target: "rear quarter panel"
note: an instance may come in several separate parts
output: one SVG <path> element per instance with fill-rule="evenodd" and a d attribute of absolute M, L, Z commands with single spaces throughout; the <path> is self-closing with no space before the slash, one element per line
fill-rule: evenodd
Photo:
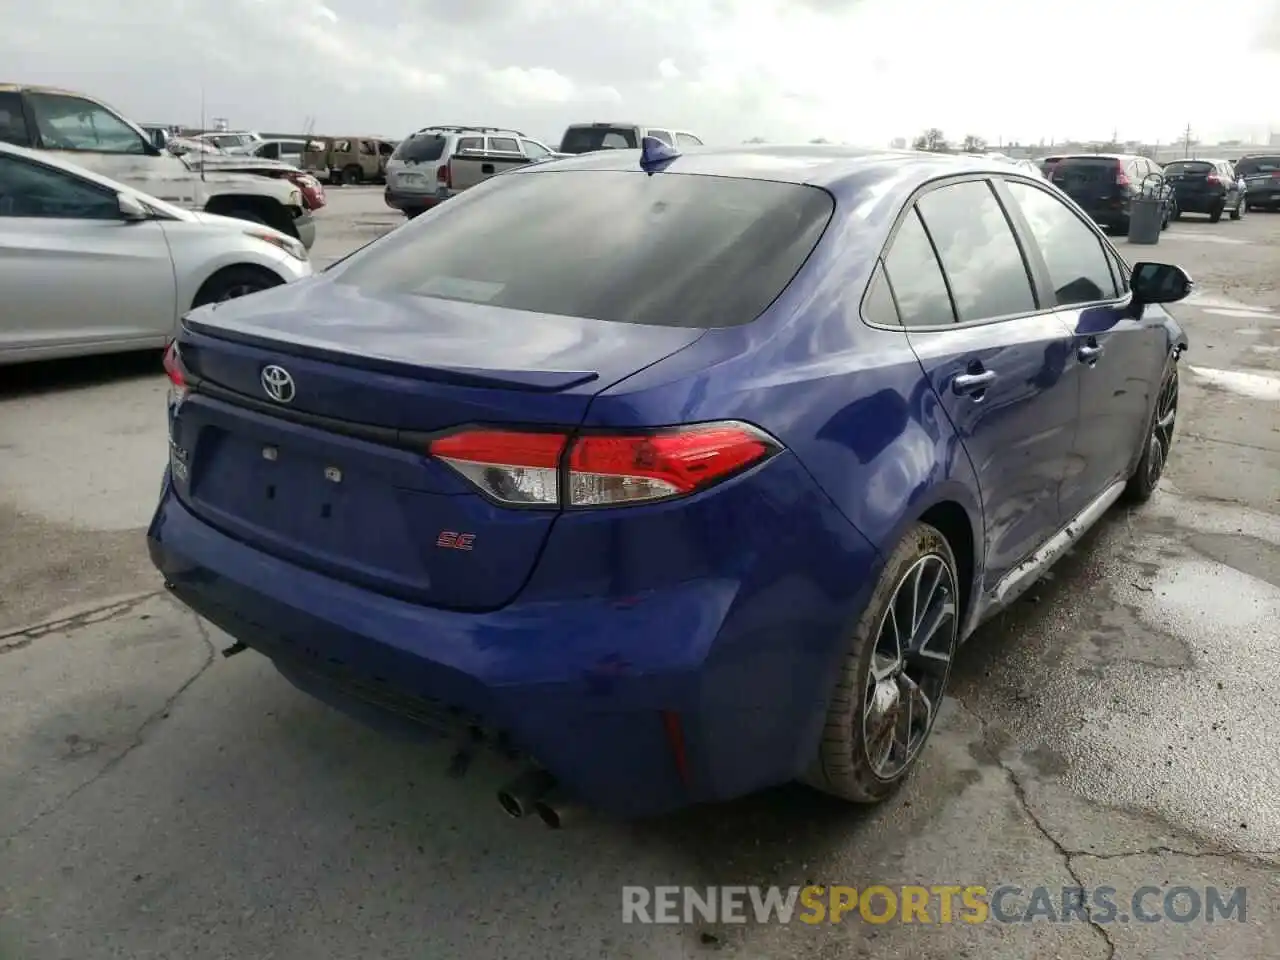
<path fill-rule="evenodd" d="M 476 185 L 494 176 L 512 169 L 528 165 L 531 161 L 527 157 L 508 154 L 486 154 L 466 152 L 467 153 L 455 153 L 449 162 L 450 176 L 453 192 L 460 192 Z"/>

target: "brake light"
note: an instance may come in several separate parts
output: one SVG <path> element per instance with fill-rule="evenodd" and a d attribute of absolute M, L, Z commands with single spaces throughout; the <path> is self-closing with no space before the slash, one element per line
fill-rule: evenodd
<path fill-rule="evenodd" d="M 1220 176 L 1216 174 L 1208 174 L 1206 177 L 1206 183 L 1209 185 L 1222 185 L 1224 182 Z"/>
<path fill-rule="evenodd" d="M 780 443 L 756 428 L 736 421 L 648 431 L 581 435 L 476 429 L 452 434 L 430 442 L 429 453 L 448 464 L 490 498 L 505 504 L 578 508 L 650 502 L 692 494 L 748 469 L 780 451 Z"/>
<path fill-rule="evenodd" d="M 437 177 L 438 183 L 448 188 L 452 188 L 450 166 L 446 164 L 437 168 Z"/>
<path fill-rule="evenodd" d="M 1131 186 L 1131 180 L 1121 167 L 1117 172 L 1115 182 L 1116 186 L 1125 187 Z"/>
<path fill-rule="evenodd" d="M 1275 170 L 1270 173 L 1272 178 L 1280 178 L 1280 170 Z"/>
<path fill-rule="evenodd" d="M 176 340 L 170 342 L 165 351 L 163 361 L 163 368 L 170 382 L 169 401 L 171 405 L 184 399 L 188 391 L 184 372 Z"/>

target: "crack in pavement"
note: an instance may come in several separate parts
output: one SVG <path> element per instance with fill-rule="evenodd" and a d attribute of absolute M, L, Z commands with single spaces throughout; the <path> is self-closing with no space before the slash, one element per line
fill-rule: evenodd
<path fill-rule="evenodd" d="M 9 842 L 28 831 L 38 823 L 60 811 L 78 795 L 107 776 L 122 764 L 133 752 L 144 744 L 148 732 L 157 724 L 168 717 L 177 702 L 209 668 L 216 659 L 217 648 L 204 622 L 194 614 L 190 614 L 196 626 L 197 631 L 206 647 L 206 656 L 200 665 L 159 708 L 144 718 L 123 750 L 109 760 L 95 773 L 72 789 L 65 795 L 34 815 L 14 831 L 0 837 L 0 842 Z M 149 597 L 142 597 L 114 606 L 126 606 L 130 609 Z M 98 622 L 92 619 L 81 619 L 88 614 L 68 619 L 78 624 Z M 108 610 L 113 608 L 107 607 L 99 610 Z"/>
<path fill-rule="evenodd" d="M 72 631 L 87 625 L 106 622 L 128 613 L 146 601 L 164 594 L 165 590 L 154 590 L 119 598 L 49 620 L 0 632 L 0 655 L 29 647 L 34 641 L 52 633 Z"/>

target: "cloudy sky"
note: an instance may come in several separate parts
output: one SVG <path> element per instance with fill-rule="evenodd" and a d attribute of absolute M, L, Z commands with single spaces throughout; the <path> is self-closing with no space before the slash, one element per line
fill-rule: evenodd
<path fill-rule="evenodd" d="M 509 125 L 553 141 L 571 120 L 614 119 L 683 127 L 719 143 L 759 136 L 778 141 L 819 137 L 874 145 L 936 125 L 954 139 L 973 132 L 992 141 L 1111 137 L 1173 140 L 1189 121 L 1199 139 L 1280 132 L 1280 0 L 1232 0 L 1225 20 L 1204 0 L 1163 0 L 1138 10 L 1109 0 L 365 0 L 37 0 L 8 5 L 0 35 L 0 80 L 55 84 L 98 95 L 138 121 L 197 123 L 204 91 L 206 117 L 227 117 L 233 126 L 296 131 L 312 116 L 319 132 L 369 132 L 397 136 L 429 123 L 467 122 Z M 1201 24 L 1214 43 L 1193 50 L 1194 24 Z"/>

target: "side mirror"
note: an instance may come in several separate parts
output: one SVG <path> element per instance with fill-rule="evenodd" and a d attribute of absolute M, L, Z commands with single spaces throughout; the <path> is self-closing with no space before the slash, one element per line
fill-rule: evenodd
<path fill-rule="evenodd" d="M 151 216 L 150 211 L 139 201 L 130 195 L 122 193 L 118 195 L 118 208 L 122 220 L 133 222 L 149 220 Z"/>
<path fill-rule="evenodd" d="M 1192 291 L 1194 283 L 1185 271 L 1176 265 L 1147 262 L 1139 262 L 1133 266 L 1130 282 L 1134 300 L 1141 304 L 1157 304 L 1178 302 L 1185 299 Z"/>

